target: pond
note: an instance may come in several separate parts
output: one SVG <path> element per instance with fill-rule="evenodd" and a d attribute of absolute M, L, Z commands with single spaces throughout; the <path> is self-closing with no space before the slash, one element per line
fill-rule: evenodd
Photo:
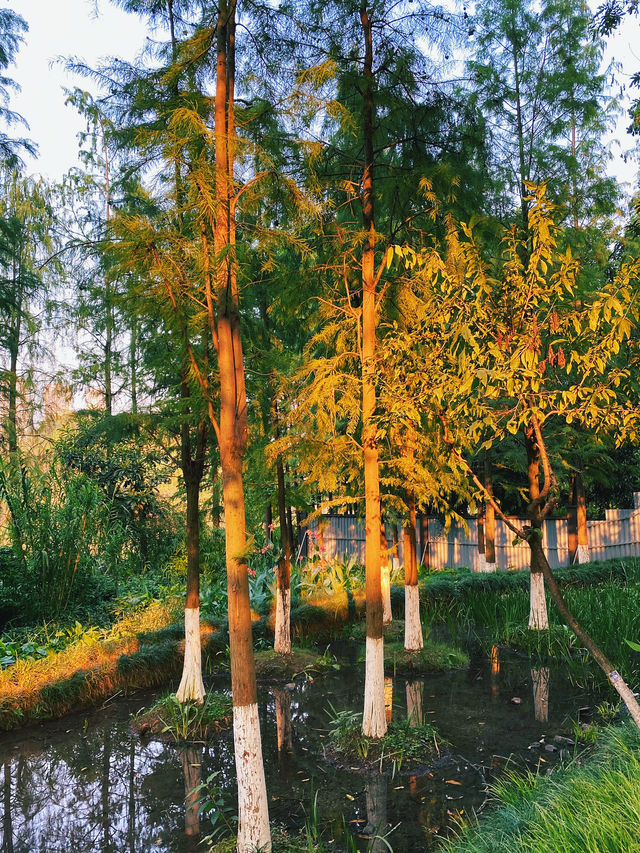
<path fill-rule="evenodd" d="M 322 755 L 332 708 L 362 710 L 363 665 L 356 660 L 361 647 L 347 643 L 335 648 L 342 668 L 318 679 L 301 679 L 286 687 L 261 686 L 259 702 L 271 821 L 297 832 L 315 810 L 324 839 L 332 840 L 336 850 L 345 849 L 344 833 L 353 834 L 359 850 L 393 851 L 397 853 L 436 849 L 459 815 L 467 815 L 486 806 L 488 784 L 505 765 L 550 768 L 572 747 L 561 738 L 573 737 L 573 721 L 588 715 L 600 698 L 570 681 L 562 670 L 537 665 L 494 649 L 490 655 L 476 656 L 467 670 L 408 681 L 398 675 L 387 682 L 388 712 L 402 719 L 409 710 L 432 722 L 448 746 L 424 775 L 408 775 L 402 765 L 392 776 L 335 769 Z M 156 742 L 144 743 L 129 730 L 129 715 L 153 700 L 154 693 L 143 693 L 131 698 L 114 698 L 102 709 L 0 736 L 0 763 L 2 767 L 2 850 L 11 853 L 141 853 L 148 851 L 183 853 L 202 849 L 200 833 L 211 829 L 187 794 L 213 772 L 232 808 L 234 793 L 233 743 L 230 734 L 182 749 Z M 371 840 L 378 833 L 387 840 Z"/>

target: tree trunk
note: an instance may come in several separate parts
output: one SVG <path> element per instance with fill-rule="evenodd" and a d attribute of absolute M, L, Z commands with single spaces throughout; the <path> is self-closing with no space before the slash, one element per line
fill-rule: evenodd
<path fill-rule="evenodd" d="M 483 574 L 486 570 L 485 541 L 484 530 L 484 513 L 486 513 L 486 507 L 483 507 L 483 511 L 477 517 L 477 534 L 478 556 L 478 571 Z"/>
<path fill-rule="evenodd" d="M 392 615 L 390 589 L 390 558 L 387 538 L 386 538 L 384 521 L 381 521 L 380 544 L 381 591 L 383 608 L 383 625 L 389 625 L 392 621 Z"/>
<path fill-rule="evenodd" d="M 525 430 L 525 445 L 527 456 L 527 465 L 530 497 L 531 501 L 529 513 L 532 529 L 536 531 L 536 535 L 529 540 L 530 550 L 530 603 L 529 628 L 533 630 L 548 630 L 548 618 L 542 571 L 542 566 L 539 559 L 538 551 L 533 548 L 531 544 L 534 540 L 540 543 L 540 553 L 542 549 L 542 537 L 541 520 L 537 503 L 540 494 L 539 475 L 539 463 L 540 455 L 532 426 L 527 426 Z"/>
<path fill-rule="evenodd" d="M 363 292 L 362 315 L 362 439 L 364 451 L 365 513 L 366 654 L 364 706 L 362 731 L 364 735 L 375 738 L 382 737 L 386 732 L 384 697 L 384 663 L 380 555 L 380 499 L 377 430 L 375 421 L 376 399 L 376 365 L 375 361 L 376 339 L 376 288 L 374 262 L 375 249 L 373 151 L 374 108 L 373 51 L 372 23 L 365 0 L 359 9 L 365 44 L 363 101 L 364 166 L 362 181 L 362 200 L 363 228 L 366 236 L 362 254 L 362 278 Z"/>
<path fill-rule="evenodd" d="M 484 528 L 484 541 L 485 571 L 490 572 L 496 571 L 495 537 L 495 511 L 491 501 L 485 502 Z M 493 496 L 492 482 L 491 463 L 487 454 L 485 457 L 485 474 L 484 476 L 485 486 L 489 494 Z"/>
<path fill-rule="evenodd" d="M 268 805 L 262 755 L 252 641 L 246 544 L 245 508 L 242 478 L 242 465 L 247 439 L 247 411 L 235 260 L 235 223 L 232 205 L 235 126 L 234 107 L 235 24 L 236 0 L 222 0 L 218 8 L 215 113 L 216 211 L 214 245 L 216 258 L 218 327 L 217 331 L 220 390 L 220 415 L 219 436 L 224 498 L 229 629 L 236 774 L 238 787 L 238 853 L 252 853 L 257 849 L 271 851 Z"/>
<path fill-rule="evenodd" d="M 423 648 L 423 635 L 420 617 L 420 606 L 417 567 L 416 538 L 416 515 L 414 494 L 411 490 L 407 495 L 407 501 L 408 511 L 404 529 L 404 561 L 405 583 L 405 622 L 404 647 L 408 650 L 417 650 Z"/>
<path fill-rule="evenodd" d="M 588 537 L 586 509 L 586 500 L 583 480 L 581 474 L 577 472 L 574 479 L 576 514 L 577 538 L 577 562 L 580 564 L 590 562 L 590 555 Z"/>
<path fill-rule="evenodd" d="M 276 609 L 274 649 L 277 653 L 291 654 L 290 619 L 290 587 L 291 565 L 291 542 L 290 531 L 286 511 L 286 499 L 284 473 L 284 469 L 281 458 L 279 456 L 276 464 L 277 474 L 278 508 L 281 538 L 282 553 L 278 561 L 276 575 Z"/>
<path fill-rule="evenodd" d="M 605 674 L 612 685 L 626 705 L 635 724 L 640 728 L 640 707 L 633 693 L 626 683 L 587 633 L 580 625 L 568 608 L 542 549 L 542 543 L 540 538 L 533 530 L 531 534 L 530 546 L 536 553 L 536 558 L 542 568 L 542 573 L 562 619 L 581 641 Z"/>
<path fill-rule="evenodd" d="M 187 586 L 185 612 L 185 647 L 182 677 L 176 695 L 181 703 L 193 701 L 200 705 L 204 702 L 205 692 L 202 676 L 199 606 L 200 560 L 199 512 L 199 498 L 202 473 L 202 467 L 199 473 L 184 474 L 186 489 Z"/>
<path fill-rule="evenodd" d="M 138 390 L 137 359 L 137 329 L 138 323 L 136 315 L 133 316 L 130 337 L 130 346 L 129 350 L 130 354 L 129 362 L 131 391 L 131 410 L 132 414 L 137 414 L 138 410 L 137 396 Z"/>

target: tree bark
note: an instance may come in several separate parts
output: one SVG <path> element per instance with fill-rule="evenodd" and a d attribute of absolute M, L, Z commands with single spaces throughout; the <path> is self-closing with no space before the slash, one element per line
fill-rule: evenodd
<path fill-rule="evenodd" d="M 219 5 L 216 30 L 217 50 L 215 117 L 216 209 L 214 245 L 217 263 L 216 276 L 218 324 L 217 333 L 220 388 L 220 415 L 219 438 L 224 498 L 229 628 L 236 774 L 238 786 L 238 853 L 253 853 L 256 849 L 271 850 L 268 808 L 260 734 L 251 628 L 242 465 L 247 439 L 247 411 L 235 260 L 235 223 L 232 203 L 235 124 L 234 109 L 235 22 L 236 0 L 223 0 Z"/>
<path fill-rule="evenodd" d="M 373 127 L 374 123 L 373 39 L 372 22 L 364 1 L 359 9 L 365 44 L 363 96 L 364 167 L 362 181 L 362 207 L 365 242 L 362 253 L 362 276 L 363 292 L 362 315 L 362 438 L 364 453 L 365 515 L 366 654 L 364 706 L 362 731 L 364 735 L 375 738 L 382 737 L 386 732 L 384 697 L 384 661 L 380 555 L 380 501 L 377 429 L 375 421 L 376 399 L 375 379 L 376 375 L 375 353 L 376 347 L 376 305 L 374 256 L 375 252 Z"/>
<path fill-rule="evenodd" d="M 484 543 L 485 565 L 485 571 L 490 572 L 496 571 L 495 533 L 495 512 L 491 500 L 485 503 L 484 528 Z M 485 484 L 488 493 L 493 497 L 491 462 L 487 454 L 485 457 L 485 472 L 484 476 Z"/>
<path fill-rule="evenodd" d="M 276 609 L 274 649 L 277 653 L 291 654 L 290 616 L 291 541 L 290 530 L 286 510 L 286 498 L 283 462 L 279 456 L 276 464 L 277 478 L 278 506 L 282 553 L 278 560 L 276 575 Z"/>
<path fill-rule="evenodd" d="M 530 603 L 529 628 L 533 630 L 548 630 L 548 617 L 544 587 L 544 581 L 538 552 L 531 545 L 533 539 L 542 543 L 542 522 L 540 515 L 538 502 L 540 497 L 539 468 L 540 454 L 533 428 L 529 425 L 525 430 L 525 445 L 527 456 L 527 469 L 531 502 L 528 510 L 532 529 L 536 531 L 537 535 L 529 539 L 530 553 Z"/>
<path fill-rule="evenodd" d="M 420 617 L 420 608 L 417 563 L 416 540 L 416 514 L 414 493 L 411 489 L 407 495 L 406 501 L 408 509 L 404 530 L 404 561 L 405 583 L 405 622 L 404 647 L 408 650 L 417 650 L 423 648 L 424 643 Z"/>

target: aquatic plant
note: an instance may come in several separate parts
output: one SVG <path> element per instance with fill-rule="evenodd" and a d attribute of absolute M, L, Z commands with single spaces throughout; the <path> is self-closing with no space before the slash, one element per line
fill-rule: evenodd
<path fill-rule="evenodd" d="M 232 708 L 230 697 L 224 693 L 211 691 L 206 694 L 202 704 L 191 702 L 180 702 L 175 693 L 166 694 L 156 701 L 152 707 L 142 710 L 134 717 L 132 725 L 142 735 L 156 735 L 163 739 L 178 742 L 200 740 L 230 725 Z"/>

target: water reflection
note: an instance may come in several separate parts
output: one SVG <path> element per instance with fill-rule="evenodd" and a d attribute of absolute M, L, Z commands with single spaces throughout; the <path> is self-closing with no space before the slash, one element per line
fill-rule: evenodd
<path fill-rule="evenodd" d="M 500 665 L 499 650 L 498 646 L 494 645 L 491 647 L 490 658 L 490 679 L 492 700 L 494 701 L 498 698 L 499 692 L 499 686 L 498 679 L 500 672 Z"/>
<path fill-rule="evenodd" d="M 292 753 L 293 749 L 292 739 L 291 708 L 291 692 L 279 687 L 271 689 L 275 700 L 275 706 L 277 737 L 277 748 L 279 757 Z"/>
<path fill-rule="evenodd" d="M 451 746 L 452 758 L 448 765 L 433 764 L 408 777 L 403 766 L 393 779 L 337 769 L 322 756 L 331 710 L 362 709 L 363 667 L 355 665 L 317 680 L 298 682 L 293 690 L 278 688 L 261 691 L 259 700 L 271 817 L 292 831 L 302 828 L 316 797 L 319 820 L 338 838 L 343 817 L 353 830 L 382 826 L 371 838 L 400 823 L 390 840 L 395 853 L 424 849 L 446 831 L 454 815 L 478 808 L 486 798 L 482 777 L 494 754 L 515 756 L 515 763 L 534 765 L 535 756 L 527 748 L 538 731 L 526 704 L 514 705 L 506 697 L 527 695 L 533 682 L 536 720 L 552 735 L 562 734 L 579 707 L 597 702 L 547 666 L 532 669 L 528 663 L 494 653 L 474 661 L 467 671 L 407 681 L 398 677 L 384 682 L 388 713 L 405 716 L 415 725 L 428 719 Z M 142 743 L 129 730 L 128 712 L 151 702 L 148 696 L 103 712 L 36 727 L 24 732 L 0 736 L 2 853 L 141 853 L 151 850 L 168 853 L 195 851 L 209 827 L 198 813 L 193 789 L 213 772 L 231 805 L 236 794 L 232 737 L 225 733 L 208 744 L 181 750 L 156 742 Z M 548 684 L 554 675 L 554 704 L 550 709 Z M 501 694 L 504 701 L 490 701 Z"/>
<path fill-rule="evenodd" d="M 406 688 L 407 717 L 411 726 L 417 727 L 423 725 L 423 708 L 422 703 L 424 688 L 424 682 L 420 680 L 416 681 L 407 681 Z"/>
<path fill-rule="evenodd" d="M 373 853 L 389 853 L 388 843 L 385 839 L 389 828 L 387 817 L 387 778 L 378 773 L 370 776 L 366 784 L 366 805 L 367 823 L 363 830 L 363 834 L 371 838 L 369 849 Z"/>
<path fill-rule="evenodd" d="M 195 837 L 200 834 L 199 812 L 199 795 L 198 787 L 202 781 L 201 765 L 202 753 L 202 748 L 194 745 L 190 745 L 181 748 L 178 752 L 184 775 L 185 801 L 185 835 Z"/>
<path fill-rule="evenodd" d="M 533 686 L 534 713 L 535 721 L 543 723 L 547 723 L 549 719 L 549 695 L 550 673 L 549 667 L 538 667 L 531 669 L 531 678 Z"/>

